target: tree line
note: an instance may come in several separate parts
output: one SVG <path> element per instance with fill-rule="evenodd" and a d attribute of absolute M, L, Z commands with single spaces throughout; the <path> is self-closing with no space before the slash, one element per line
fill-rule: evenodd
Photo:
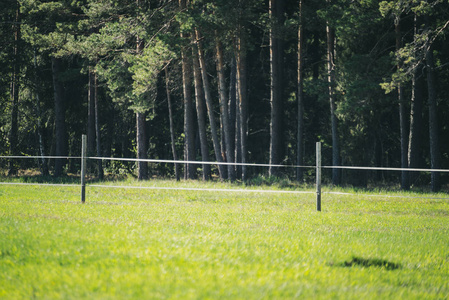
<path fill-rule="evenodd" d="M 337 166 L 368 166 L 414 168 L 448 168 L 449 134 L 447 91 L 449 87 L 449 49 L 447 39 L 449 23 L 449 2 L 441 0 L 430 1 L 326 0 L 82 0 L 78 1 L 3 0 L 0 14 L 0 115 L 1 155 L 37 155 L 41 174 L 59 176 L 76 171 L 76 162 L 59 159 L 47 160 L 45 156 L 79 156 L 81 135 L 87 132 L 89 156 L 127 157 L 243 163 L 238 165 L 182 164 L 149 166 L 145 161 L 134 164 L 99 161 L 94 170 L 101 179 L 104 173 L 130 172 L 142 179 L 155 175 L 192 179 L 201 176 L 205 181 L 216 175 L 221 179 L 246 181 L 257 175 L 294 178 L 301 182 L 309 180 L 313 172 L 305 168 L 285 169 L 277 165 L 314 165 L 315 142 L 320 141 L 324 144 L 323 164 Z M 344 171 L 334 168 L 326 177 L 335 185 L 346 183 L 365 186 L 370 182 L 400 182 L 403 190 L 414 185 L 430 183 L 432 190 L 438 191 L 446 178 L 436 171 L 428 175 L 414 172 Z M 12 159 L 0 162 L 9 175 L 16 175 L 19 169 L 29 167 L 29 162 Z M 272 164 L 267 170 L 247 167 L 251 161 Z"/>

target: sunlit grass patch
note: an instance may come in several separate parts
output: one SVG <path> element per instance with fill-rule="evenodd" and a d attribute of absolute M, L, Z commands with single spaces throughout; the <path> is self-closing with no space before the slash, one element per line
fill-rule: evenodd
<path fill-rule="evenodd" d="M 445 199 L 415 198 L 418 194 L 395 198 L 351 191 L 356 195 L 336 194 L 323 194 L 323 212 L 315 212 L 315 194 L 242 192 L 243 186 L 224 183 L 157 181 L 140 182 L 129 180 L 125 182 L 91 183 L 99 185 L 124 186 L 111 188 L 87 186 L 87 203 L 80 204 L 79 186 L 0 186 L 0 298 L 11 299 L 97 298 L 102 299 L 197 298 L 246 298 L 250 299 L 321 298 L 359 299 L 388 298 L 440 299 L 448 296 L 449 256 L 447 250 L 449 243 L 449 201 Z M 126 185 L 137 187 L 161 187 L 177 189 L 126 189 Z M 257 190 L 279 188 L 250 186 Z M 215 191 L 219 189 L 234 189 L 238 191 Z M 217 189 L 211 192 L 198 189 Z"/>

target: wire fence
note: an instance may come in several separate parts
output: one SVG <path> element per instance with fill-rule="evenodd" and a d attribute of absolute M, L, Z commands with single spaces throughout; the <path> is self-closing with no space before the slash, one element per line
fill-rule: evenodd
<path fill-rule="evenodd" d="M 275 164 L 253 163 L 239 163 L 200 161 L 175 160 L 159 159 L 118 158 L 108 157 L 86 157 L 84 149 L 81 156 L 0 156 L 0 160 L 25 159 L 47 160 L 51 159 L 80 160 L 81 164 L 80 177 L 80 183 L 41 183 L 19 182 L 0 182 L 0 185 L 11 185 L 24 186 L 28 185 L 49 186 L 81 186 L 81 201 L 85 203 L 85 197 L 86 181 L 85 179 L 87 160 L 96 161 L 112 161 L 131 162 L 136 163 L 143 162 L 155 164 L 174 164 L 185 165 L 189 164 L 196 165 L 225 165 L 255 167 L 270 167 L 296 169 L 310 169 L 315 170 L 316 182 L 316 191 L 288 190 L 280 190 L 258 189 L 246 188 L 226 189 L 204 188 L 176 187 L 140 186 L 96 184 L 88 184 L 87 187 L 92 188 L 125 189 L 158 190 L 197 191 L 205 192 L 258 193 L 295 194 L 317 194 L 317 210 L 321 210 L 321 194 L 351 195 L 361 195 L 358 193 L 350 193 L 330 191 L 324 192 L 321 191 L 321 169 L 328 169 L 355 170 L 381 171 L 432 172 L 449 173 L 447 169 L 400 168 L 382 167 L 342 166 L 321 166 L 321 145 L 317 142 L 316 157 L 316 165 L 295 165 Z M 449 197 L 434 197 L 404 196 L 369 194 L 363 194 L 364 196 L 394 198 L 398 197 L 407 198 L 449 199 Z"/>

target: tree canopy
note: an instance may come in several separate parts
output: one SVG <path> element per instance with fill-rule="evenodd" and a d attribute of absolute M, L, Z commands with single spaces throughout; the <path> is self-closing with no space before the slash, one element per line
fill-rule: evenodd
<path fill-rule="evenodd" d="M 449 2 L 442 0 L 429 1 L 327 0 L 314 1 L 258 0 L 205 1 L 201 0 L 83 0 L 79 1 L 3 0 L 0 15 L 0 144 L 0 155 L 75 155 L 79 153 L 81 135 L 87 132 L 98 156 L 199 160 L 231 162 L 314 165 L 315 141 L 323 142 L 323 165 L 330 165 L 449 169 L 449 105 L 447 99 L 449 84 Z M 327 175 L 337 184 L 345 183 L 365 186 L 370 183 L 401 182 L 402 188 L 431 183 L 434 190 L 438 190 L 449 179 L 443 175 L 351 170 Z M 312 180 L 309 172 L 294 173 L 294 169 L 257 169 L 238 166 L 212 168 L 211 172 L 223 179 L 248 181 L 252 177 L 268 174 L 303 181 Z M 59 176 L 77 169 L 76 162 L 52 160 L 39 160 L 39 170 Z M 152 165 L 140 164 L 138 172 L 139 179 L 150 175 L 173 176 L 173 165 Z M 111 162 L 103 166 L 108 173 L 137 173 L 136 164 Z M 210 177 L 207 165 L 184 165 L 184 178 Z M 0 166 L 14 175 L 17 169 L 34 167 L 30 162 L 2 160 Z"/>

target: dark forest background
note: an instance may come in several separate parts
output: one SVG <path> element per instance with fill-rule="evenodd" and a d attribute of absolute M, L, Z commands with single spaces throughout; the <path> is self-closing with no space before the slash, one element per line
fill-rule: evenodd
<path fill-rule="evenodd" d="M 315 165 L 315 142 L 323 142 L 323 165 L 449 169 L 449 1 L 303 0 L 71 0 L 48 1 L 27 0 L 0 0 L 0 155 L 63 156 L 80 156 L 81 134 L 88 134 L 88 155 L 103 157 L 200 160 L 205 161 L 307 165 Z M 101 178 L 106 174 L 132 173 L 141 180 L 155 175 L 189 179 L 218 177 L 222 179 L 248 181 L 255 177 L 282 178 L 304 182 L 313 180 L 313 169 L 237 167 L 233 166 L 183 165 L 94 161 L 90 171 Z M 407 189 L 413 186 L 430 186 L 435 192 L 448 182 L 449 176 L 435 172 L 431 173 L 368 171 L 335 169 L 324 174 L 328 183 L 360 185 L 391 183 Z M 45 175 L 61 176 L 79 171 L 79 161 L 43 158 L 34 160 L 0 160 L 0 168 L 11 177 L 21 170 L 35 168 Z"/>

